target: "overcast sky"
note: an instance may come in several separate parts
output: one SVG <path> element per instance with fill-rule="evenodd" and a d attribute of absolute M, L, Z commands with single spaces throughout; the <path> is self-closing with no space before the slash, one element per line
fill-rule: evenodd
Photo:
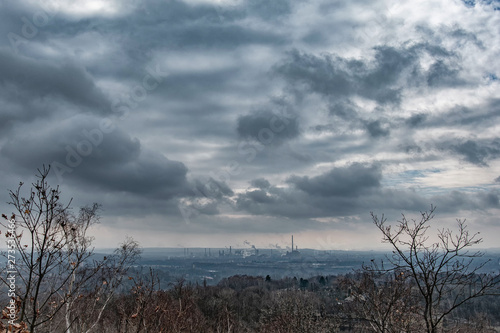
<path fill-rule="evenodd" d="M 7 189 L 14 189 L 20 181 L 31 182 L 38 167 L 52 164 L 51 184 L 61 184 L 64 201 L 74 197 L 73 208 L 97 202 L 103 205 L 101 224 L 93 230 L 97 246 L 115 247 L 127 234 L 139 240 L 142 246 L 191 247 L 245 246 L 245 241 L 260 247 L 289 246 L 289 236 L 294 233 L 297 246 L 324 249 L 358 249 L 379 248 L 381 236 L 371 222 L 370 211 L 396 221 L 402 212 L 413 218 L 432 204 L 437 206 L 434 228 L 451 227 L 456 218 L 467 218 L 469 227 L 484 237 L 483 247 L 497 246 L 500 235 L 500 1 L 478 0 L 389 1 L 281 0 L 171 0 L 43 1 L 0 0 L 0 133 L 1 211 L 10 213 Z"/>

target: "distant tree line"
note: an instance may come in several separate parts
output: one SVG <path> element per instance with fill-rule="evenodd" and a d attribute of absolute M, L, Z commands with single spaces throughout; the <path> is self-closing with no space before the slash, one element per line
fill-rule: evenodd
<path fill-rule="evenodd" d="M 265 277 L 244 276 L 234 276 L 223 279 L 217 286 L 188 283 L 181 279 L 163 289 L 153 269 L 148 269 L 130 279 L 131 285 L 130 291 L 114 294 L 99 318 L 90 309 L 103 306 L 107 299 L 98 299 L 93 292 L 80 298 L 73 308 L 71 330 L 75 332 L 86 332 L 88 327 L 93 326 L 91 332 L 130 333 L 160 332 L 164 333 L 185 332 L 385 332 L 426 332 L 425 320 L 419 313 L 423 304 L 414 299 L 409 287 L 400 277 L 376 276 L 362 271 L 340 276 L 317 276 L 302 280 L 307 282 L 307 287 L 298 279 L 288 278 L 266 281 Z M 484 296 L 464 305 L 448 317 L 436 331 L 440 332 L 494 332 L 500 325 L 500 298 L 496 296 Z M 64 332 L 66 320 L 64 311 L 54 315 L 51 321 L 37 327 L 35 332 Z M 31 332 L 27 327 L 12 332 Z"/>

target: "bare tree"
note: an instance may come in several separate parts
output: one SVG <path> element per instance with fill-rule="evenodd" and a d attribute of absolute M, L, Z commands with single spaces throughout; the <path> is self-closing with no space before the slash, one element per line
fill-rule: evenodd
<path fill-rule="evenodd" d="M 43 167 L 36 175 L 38 179 L 31 187 L 26 197 L 21 192 L 24 184 L 21 182 L 15 191 L 10 191 L 10 205 L 14 206 L 15 212 L 10 220 L 3 214 L 10 227 L 14 224 L 15 228 L 10 228 L 6 235 L 12 241 L 17 257 L 16 263 L 12 266 L 16 272 L 16 295 L 20 301 L 18 321 L 27 323 L 30 333 L 41 327 L 69 332 L 75 318 L 72 318 L 73 308 L 77 296 L 86 289 L 96 276 L 109 268 L 111 261 L 105 259 L 98 261 L 92 259 L 94 252 L 92 245 L 93 238 L 87 235 L 89 228 L 98 222 L 98 212 L 101 207 L 97 204 L 81 208 L 77 215 L 73 214 L 70 207 L 71 200 L 66 204 L 61 203 L 61 193 L 58 186 L 54 188 L 49 185 L 47 179 L 51 167 Z M 118 260 L 119 264 L 112 268 L 120 270 L 134 255 L 127 253 L 123 259 Z M 65 319 L 62 324 L 53 320 L 63 312 Z M 2 273 L 1 279 L 5 284 L 9 284 Z M 131 250 L 138 247 L 131 246 Z"/>
<path fill-rule="evenodd" d="M 408 219 L 403 215 L 394 228 L 386 223 L 386 219 L 383 215 L 380 219 L 371 212 L 373 222 L 383 234 L 383 242 L 392 245 L 393 255 L 388 258 L 393 269 L 409 275 L 413 281 L 417 293 L 422 303 L 422 309 L 420 313 L 425 323 L 426 332 L 437 333 L 444 320 L 451 312 L 470 300 L 486 295 L 497 293 L 500 280 L 498 276 L 479 273 L 486 263 L 486 261 L 479 262 L 475 259 L 482 257 L 484 253 L 477 251 L 472 252 L 468 249 L 482 242 L 479 233 L 470 234 L 464 220 L 457 220 L 458 230 L 455 232 L 449 229 L 440 229 L 437 234 L 437 242 L 431 243 L 428 236 L 429 224 L 434 217 L 435 207 L 431 206 L 430 211 L 422 212 L 419 220 Z"/>
<path fill-rule="evenodd" d="M 357 324 L 356 326 L 367 327 L 373 331 L 378 333 L 415 332 L 422 332 L 422 322 L 416 314 L 420 309 L 411 292 L 412 284 L 409 280 L 409 276 L 397 270 L 385 272 L 372 261 L 371 266 L 365 266 L 353 276 L 344 276 L 340 283 L 347 292 L 348 297 L 342 302 L 342 312 L 345 317 Z"/>
<path fill-rule="evenodd" d="M 129 269 L 139 256 L 141 252 L 138 243 L 131 238 L 127 238 L 110 256 L 106 256 L 102 261 L 94 261 L 94 265 L 88 265 L 77 272 L 77 277 L 71 281 L 85 281 L 85 284 L 78 283 L 77 286 L 84 286 L 71 291 L 71 297 L 66 303 L 65 315 L 66 331 L 67 333 L 71 332 L 70 328 L 74 327 L 77 332 L 87 333 L 93 331 L 101 319 L 102 315 L 109 305 L 126 276 Z"/>
<path fill-rule="evenodd" d="M 271 297 L 270 304 L 263 309 L 260 332 L 326 332 L 339 331 L 335 321 L 331 320 L 333 318 L 327 318 L 322 308 L 320 298 L 314 292 L 297 290 L 280 290 L 276 291 L 272 291 L 270 295 Z"/>
<path fill-rule="evenodd" d="M 177 283 L 172 285 L 172 289 L 167 291 L 161 288 L 159 278 L 156 272 L 150 268 L 148 273 L 139 271 L 135 277 L 130 277 L 133 286 L 130 294 L 126 295 L 122 295 L 119 301 L 115 303 L 114 311 L 115 315 L 111 320 L 111 322 L 117 323 L 117 332 L 133 332 L 137 333 L 146 332 L 162 332 L 167 333 L 190 332 L 214 332 L 207 325 L 204 317 L 197 304 L 197 296 L 192 285 L 186 285 L 184 279 L 179 279 Z M 108 326 L 105 331 L 111 331 Z"/>

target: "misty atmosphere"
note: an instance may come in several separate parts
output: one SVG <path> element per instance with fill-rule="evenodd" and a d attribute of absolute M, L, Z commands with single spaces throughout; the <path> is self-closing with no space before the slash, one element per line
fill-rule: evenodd
<path fill-rule="evenodd" d="M 377 251 L 321 251 L 309 249 L 302 249 L 293 253 L 289 251 L 279 251 L 271 249 L 232 249 L 226 248 L 214 249 L 192 248 L 188 249 L 168 248 L 145 248 L 142 253 L 136 269 L 143 270 L 150 267 L 155 269 L 162 277 L 165 287 L 170 283 L 174 283 L 180 278 L 192 283 L 215 285 L 225 278 L 236 275 L 265 276 L 269 275 L 273 279 L 294 278 L 307 278 L 315 276 L 342 275 L 352 273 L 374 260 L 379 262 L 385 260 L 388 253 Z M 478 262 L 488 262 L 479 272 L 500 274 L 500 249 L 486 251 L 485 255 Z M 104 257 L 105 254 L 95 253 Z"/>
<path fill-rule="evenodd" d="M 321 0 L 0 0 L 0 285 L 0 333 L 151 332 L 419 332 L 435 333 L 500 332 L 500 0 L 351 1 Z"/>

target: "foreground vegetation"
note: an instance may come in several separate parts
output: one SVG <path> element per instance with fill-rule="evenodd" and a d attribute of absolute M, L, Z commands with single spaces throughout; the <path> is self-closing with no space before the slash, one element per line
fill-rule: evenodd
<path fill-rule="evenodd" d="M 373 223 L 383 235 L 383 241 L 393 246 L 393 254 L 382 264 L 374 261 L 351 274 L 340 276 L 291 277 L 274 281 L 269 277 L 234 276 L 222 280 L 217 286 L 193 285 L 181 279 L 165 287 L 153 269 L 131 270 L 140 254 L 139 245 L 132 239 L 125 240 L 113 254 L 98 260 L 93 256 L 92 238 L 87 235 L 88 229 L 98 221 L 99 204 L 83 207 L 78 214 L 73 214 L 68 203 L 62 204 L 59 188 L 50 186 L 46 180 L 51 168 L 44 168 L 38 173 L 39 180 L 32 185 L 26 197 L 22 195 L 23 182 L 10 195 L 15 212 L 9 217 L 2 213 L 8 249 L 4 254 L 7 264 L 0 274 L 0 279 L 7 288 L 2 289 L 0 300 L 5 305 L 0 322 L 0 332 L 118 332 L 122 333 L 161 332 L 427 332 L 494 332 L 500 325 L 499 275 L 481 273 L 486 262 L 475 260 L 484 254 L 469 249 L 482 242 L 478 235 L 469 232 L 465 221 L 457 220 L 457 230 L 443 229 L 437 232 L 437 242 L 429 244 L 429 229 L 435 208 L 421 214 L 420 219 L 408 219 L 404 216 L 392 226 L 385 219 L 372 213 Z"/>
<path fill-rule="evenodd" d="M 224 279 L 216 286 L 186 284 L 182 279 L 165 289 L 161 288 L 152 270 L 130 280 L 132 286 L 129 293 L 115 295 L 101 314 L 93 309 L 103 305 L 106 299 L 97 299 L 94 293 L 79 295 L 71 316 L 71 332 L 86 332 L 90 326 L 93 332 L 127 333 L 132 332 L 342 332 L 426 332 L 425 320 L 419 314 L 422 305 L 407 291 L 412 286 L 403 284 L 400 280 L 386 276 L 374 276 L 365 272 L 341 276 L 319 276 L 306 279 L 287 278 L 275 281 L 265 277 L 235 276 Z M 439 328 L 439 332 L 496 332 L 493 328 L 500 326 L 500 296 L 486 296 L 461 307 L 448 318 Z M 47 323 L 38 327 L 36 332 L 63 332 L 67 329 L 65 316 L 61 312 Z M 28 331 L 27 326 L 22 325 L 17 332 Z M 383 328 L 382 321 L 388 324 Z"/>

